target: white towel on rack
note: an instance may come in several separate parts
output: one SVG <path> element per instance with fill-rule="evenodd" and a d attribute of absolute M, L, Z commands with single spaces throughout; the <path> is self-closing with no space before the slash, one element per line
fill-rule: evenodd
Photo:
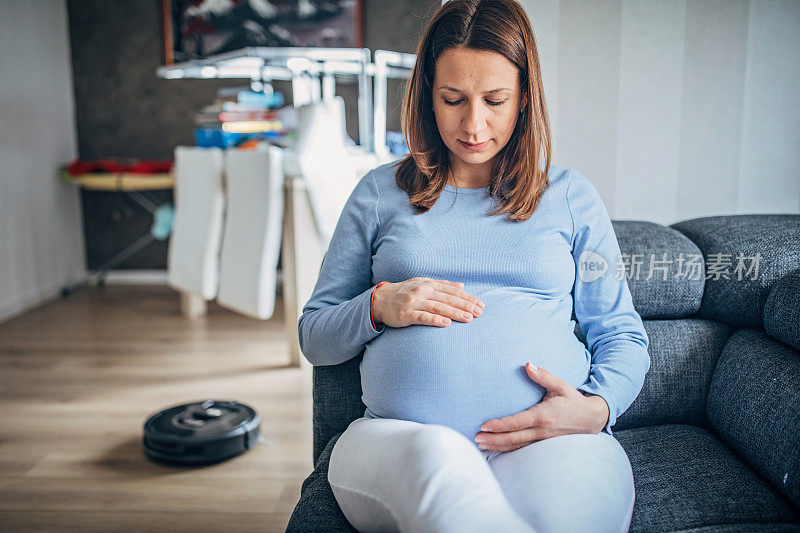
<path fill-rule="evenodd" d="M 217 293 L 219 256 L 224 214 L 224 198 L 222 178 L 223 152 L 220 148 L 208 148 L 179 146 L 175 148 L 174 191 L 175 214 L 168 250 L 168 284 L 178 290 L 196 294 L 207 300 L 213 300 Z"/>
<path fill-rule="evenodd" d="M 360 177 L 357 171 L 357 166 L 348 153 L 344 138 L 344 100 L 338 96 L 331 100 L 322 100 L 298 107 L 299 125 L 294 149 L 298 169 L 306 182 L 309 197 L 320 232 L 320 237 L 326 250 L 343 207 Z"/>
<path fill-rule="evenodd" d="M 218 303 L 227 308 L 258 319 L 267 319 L 273 316 L 284 207 L 283 196 L 284 175 L 283 170 L 283 149 L 268 143 L 260 143 L 255 150 L 227 149 L 225 161 L 226 189 L 226 217 L 220 261 L 220 273 Z"/>

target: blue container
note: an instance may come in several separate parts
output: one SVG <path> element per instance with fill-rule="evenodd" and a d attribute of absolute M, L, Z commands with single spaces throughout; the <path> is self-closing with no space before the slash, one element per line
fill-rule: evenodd
<path fill-rule="evenodd" d="M 199 147 L 217 147 L 224 148 L 224 144 L 222 136 L 222 130 L 219 128 L 195 128 L 195 135 L 196 145 Z"/>
<path fill-rule="evenodd" d="M 214 128 L 196 128 L 195 133 L 196 145 L 199 147 L 214 147 L 225 148 L 234 146 L 242 139 L 251 134 L 247 133 L 241 133 L 227 132 L 218 127 Z"/>

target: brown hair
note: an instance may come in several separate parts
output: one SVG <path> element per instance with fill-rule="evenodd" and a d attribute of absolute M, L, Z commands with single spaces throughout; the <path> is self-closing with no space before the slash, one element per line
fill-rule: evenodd
<path fill-rule="evenodd" d="M 518 68 L 522 102 L 527 94 L 527 103 L 518 117 L 512 136 L 499 153 L 491 173 L 489 191 L 500 199 L 500 206 L 488 214 L 510 213 L 511 220 L 525 221 L 532 215 L 549 183 L 547 178 L 550 166 L 551 136 L 536 44 L 528 17 L 516 0 L 450 0 L 439 8 L 425 30 L 417 48 L 417 59 L 407 86 L 401 116 L 402 128 L 410 153 L 397 163 L 396 182 L 409 196 L 409 202 L 418 208 L 417 215 L 428 211 L 436 202 L 447 181 L 451 168 L 449 151 L 440 136 L 434 115 L 432 89 L 437 59 L 448 49 L 460 46 L 499 53 Z M 538 162 L 543 151 L 545 155 L 545 170 L 540 169 Z"/>

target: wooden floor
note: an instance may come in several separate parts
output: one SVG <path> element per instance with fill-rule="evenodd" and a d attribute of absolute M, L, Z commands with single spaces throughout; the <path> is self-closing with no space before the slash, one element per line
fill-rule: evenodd
<path fill-rule="evenodd" d="M 283 532 L 299 496 L 301 483 L 312 470 L 311 367 L 305 362 L 302 368 L 289 368 L 281 301 L 276 301 L 275 314 L 269 321 L 256 321 L 210 303 L 208 315 L 193 323 L 180 317 L 178 294 L 165 286 L 114 286 L 84 288 L 66 299 L 56 300 L 0 325 L 0 529 L 7 531 L 236 531 Z M 252 406 L 260 415 L 263 442 L 239 457 L 211 467 L 164 467 L 147 461 L 142 448 L 143 425 L 148 416 L 169 406 L 207 399 L 236 400 Z"/>

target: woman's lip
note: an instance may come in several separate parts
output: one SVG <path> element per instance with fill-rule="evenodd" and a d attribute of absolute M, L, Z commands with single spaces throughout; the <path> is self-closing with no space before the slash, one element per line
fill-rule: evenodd
<path fill-rule="evenodd" d="M 462 146 L 468 150 L 475 151 L 479 151 L 483 149 L 487 146 L 489 141 L 488 140 L 478 144 L 471 144 L 466 142 L 459 139 L 459 141 L 462 145 Z"/>

